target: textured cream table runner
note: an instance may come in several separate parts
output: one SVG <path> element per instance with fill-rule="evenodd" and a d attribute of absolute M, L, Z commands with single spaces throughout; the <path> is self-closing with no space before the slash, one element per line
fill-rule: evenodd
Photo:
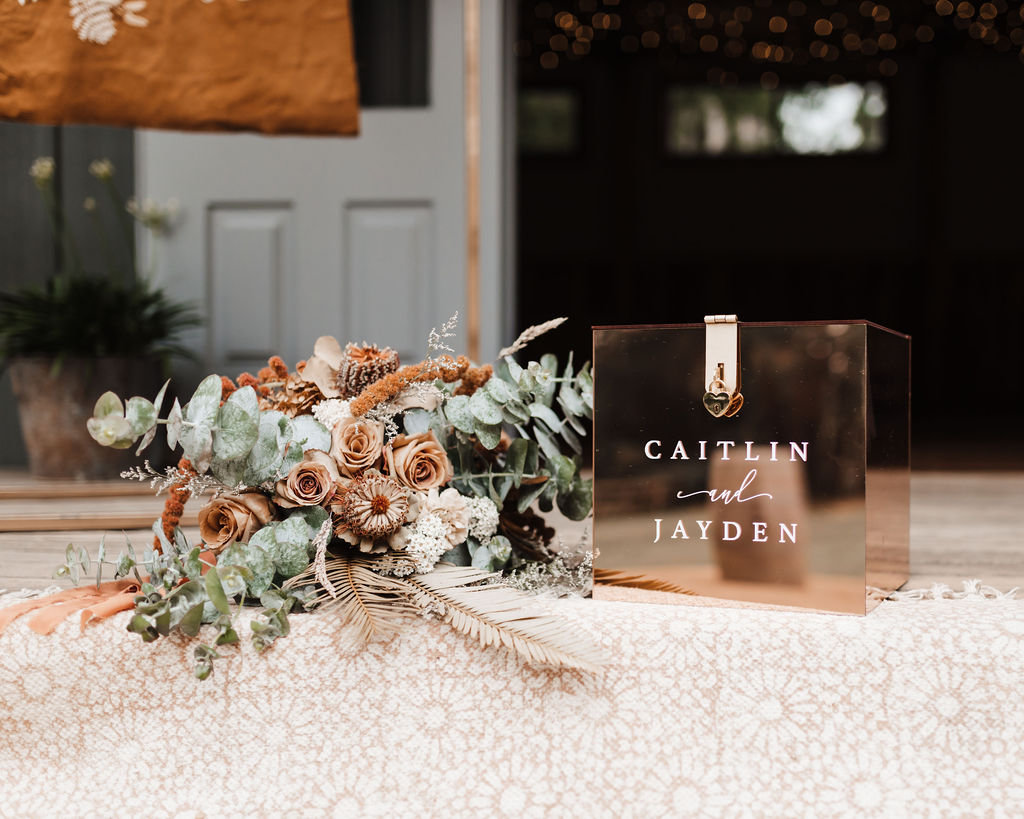
<path fill-rule="evenodd" d="M 0 815 L 7 816 L 329 816 L 547 817 L 776 816 L 1013 816 L 1024 811 L 1024 600 L 967 598 L 885 602 L 868 617 L 576 599 L 544 602 L 593 636 L 611 658 L 603 677 L 530 669 L 506 653 L 485 650 L 427 620 L 391 640 L 357 651 L 329 617 L 294 616 L 292 634 L 260 657 L 245 643 L 203 684 L 190 677 L 190 644 L 168 640 L 147 647 L 125 629 L 127 613 L 79 632 L 73 621 L 44 638 L 17 621 L 0 638 Z"/>

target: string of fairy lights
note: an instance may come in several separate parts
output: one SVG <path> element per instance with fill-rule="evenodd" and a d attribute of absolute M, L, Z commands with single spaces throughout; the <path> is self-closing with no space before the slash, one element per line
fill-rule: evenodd
<path fill-rule="evenodd" d="M 987 48 L 1016 55 L 1024 63 L 1024 4 L 995 0 L 979 3 L 968 0 L 900 0 L 878 3 L 868 0 L 820 0 L 816 2 L 763 0 L 724 2 L 681 0 L 624 1 L 620 0 L 543 0 L 523 6 L 520 35 L 514 50 L 519 59 L 536 60 L 542 69 L 551 70 L 607 48 L 626 54 L 654 52 L 666 65 L 699 54 L 717 64 L 708 70 L 708 79 L 725 84 L 736 82 L 740 73 L 749 73 L 751 64 L 761 73 L 761 85 L 774 88 L 786 66 L 821 66 L 824 71 L 834 68 L 829 81 L 842 82 L 852 60 L 867 75 L 890 77 L 899 71 L 898 57 L 919 49 L 945 45 Z"/>

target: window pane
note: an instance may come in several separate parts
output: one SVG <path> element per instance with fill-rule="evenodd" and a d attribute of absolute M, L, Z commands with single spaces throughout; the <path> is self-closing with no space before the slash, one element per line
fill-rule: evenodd
<path fill-rule="evenodd" d="M 361 107 L 421 107 L 429 105 L 429 0 L 352 0 L 351 7 Z"/>
<path fill-rule="evenodd" d="M 812 85 L 769 90 L 758 87 L 742 87 L 715 89 L 685 86 L 670 88 L 666 99 L 667 115 L 666 147 L 669 153 L 679 155 L 835 154 L 879 151 L 885 147 L 888 104 L 884 85 L 847 83 L 833 86 Z"/>
<path fill-rule="evenodd" d="M 526 153 L 551 154 L 569 154 L 579 149 L 579 104 L 578 93 L 572 89 L 540 89 L 524 88 L 519 92 L 518 109 L 518 149 Z"/>

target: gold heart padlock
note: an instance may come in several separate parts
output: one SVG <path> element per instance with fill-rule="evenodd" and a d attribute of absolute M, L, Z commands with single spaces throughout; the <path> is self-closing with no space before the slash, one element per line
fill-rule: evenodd
<path fill-rule="evenodd" d="M 710 414 L 715 417 L 733 417 L 740 411 L 744 400 L 742 394 L 738 391 L 730 395 L 725 384 L 720 378 L 716 378 L 709 386 L 703 398 L 703 404 Z"/>

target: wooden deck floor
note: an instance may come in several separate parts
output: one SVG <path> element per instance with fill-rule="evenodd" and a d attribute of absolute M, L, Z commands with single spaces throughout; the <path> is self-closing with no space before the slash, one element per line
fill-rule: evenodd
<path fill-rule="evenodd" d="M 915 474 L 912 480 L 911 587 L 929 586 L 940 581 L 958 588 L 961 580 L 975 577 L 1004 591 L 1024 584 L 1024 472 L 962 473 L 926 473 Z M 68 542 L 83 546 L 94 554 L 103 531 L 107 531 L 107 552 L 116 555 L 123 543 L 122 530 L 138 549 L 152 537 L 149 527 L 162 508 L 162 498 L 153 497 L 147 486 L 125 482 L 90 484 L 33 481 L 20 472 L 0 471 L 0 589 L 42 588 L 53 584 L 52 571 L 61 563 Z M 197 503 L 188 508 L 186 531 L 194 541 L 198 536 L 194 526 Z"/>

